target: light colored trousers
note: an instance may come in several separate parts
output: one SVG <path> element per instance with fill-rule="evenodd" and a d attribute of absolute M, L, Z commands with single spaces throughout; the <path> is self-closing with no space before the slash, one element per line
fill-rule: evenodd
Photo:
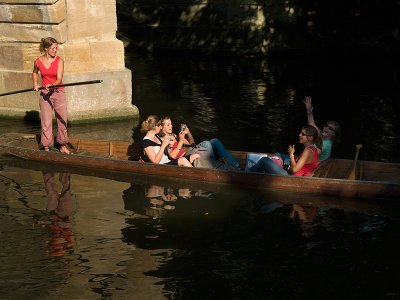
<path fill-rule="evenodd" d="M 229 151 L 225 148 L 221 141 L 217 138 L 214 138 L 209 141 L 202 141 L 199 145 L 199 146 L 204 147 L 210 150 L 211 155 L 211 159 L 216 160 L 220 158 L 225 158 L 230 161 L 230 162 L 235 168 L 239 168 L 239 164 Z"/>
<path fill-rule="evenodd" d="M 46 93 L 41 91 L 39 103 L 40 107 L 41 125 L 41 142 L 42 146 L 47 147 L 52 146 L 54 141 L 52 124 L 53 116 L 53 111 L 55 112 L 55 116 L 57 121 L 57 142 L 62 145 L 68 143 L 69 141 L 67 130 L 67 106 L 65 94 L 63 90 L 52 90 Z"/>

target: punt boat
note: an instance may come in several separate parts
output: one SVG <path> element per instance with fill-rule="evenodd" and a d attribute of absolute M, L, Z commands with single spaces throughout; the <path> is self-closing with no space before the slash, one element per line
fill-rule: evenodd
<path fill-rule="evenodd" d="M 196 182 L 234 185 L 249 188 L 279 190 L 325 196 L 349 198 L 396 200 L 400 198 L 400 164 L 381 162 L 331 158 L 321 164 L 312 177 L 305 177 L 285 176 L 246 172 L 235 170 L 228 170 L 193 168 L 146 163 L 138 160 L 140 151 L 137 145 L 124 141 L 97 140 L 78 138 L 70 138 L 70 145 L 77 153 L 69 155 L 54 151 L 47 152 L 39 149 L 40 141 L 40 135 L 30 134 L 14 134 L 10 133 L 0 136 L 0 151 L 26 160 L 49 164 L 61 165 L 114 173 L 119 174 L 124 177 L 135 174 L 185 180 Z M 245 169 L 248 153 L 241 151 L 230 151 L 240 163 L 241 169 Z M 349 180 L 349 173 L 354 175 Z"/>

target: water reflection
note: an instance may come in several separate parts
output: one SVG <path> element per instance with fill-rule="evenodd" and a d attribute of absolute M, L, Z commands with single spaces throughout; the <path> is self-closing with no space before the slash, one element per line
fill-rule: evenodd
<path fill-rule="evenodd" d="M 316 205 L 295 203 L 289 204 L 280 202 L 273 195 L 269 198 L 256 195 L 241 195 L 214 193 L 207 197 L 189 201 L 195 197 L 184 199 L 178 196 L 176 187 L 145 185 L 140 192 L 148 198 L 143 204 L 149 206 L 152 199 L 162 200 L 164 205 L 173 201 L 175 210 L 166 210 L 162 217 L 154 217 L 151 213 L 145 218 L 134 218 L 126 220 L 132 225 L 123 230 L 124 242 L 136 244 L 140 249 L 166 249 L 157 256 L 161 263 L 157 268 L 146 271 L 145 275 L 159 278 L 158 284 L 163 286 L 165 292 L 179 299 L 209 297 L 212 290 L 212 297 L 258 299 L 268 295 L 273 298 L 287 298 L 306 297 L 308 289 L 323 291 L 329 287 L 324 278 L 329 278 L 329 284 L 335 286 L 334 295 L 347 295 L 352 285 L 357 284 L 377 295 L 379 288 L 375 289 L 371 283 L 379 279 L 379 273 L 373 274 L 367 281 L 358 279 L 364 272 L 370 272 L 370 265 L 376 266 L 389 263 L 380 257 L 381 253 L 376 246 L 391 243 L 382 231 L 369 232 L 367 237 L 362 229 L 362 224 L 371 219 L 371 215 L 356 212 Z M 139 212 L 140 208 L 131 206 L 138 198 L 139 186 L 133 185 L 124 195 L 125 208 Z M 351 285 L 339 275 L 346 271 L 349 267 L 356 271 L 352 274 Z M 354 247 L 359 243 L 373 250 L 374 254 L 365 252 L 361 253 Z M 352 258 L 355 250 L 361 258 L 369 260 L 367 265 Z M 295 290 L 284 288 L 295 282 L 304 288 Z M 397 227 L 400 220 L 396 219 L 391 225 Z M 393 259 L 395 252 L 391 251 L 389 256 Z"/>
<path fill-rule="evenodd" d="M 133 211 L 136 213 L 142 214 L 155 219 L 165 217 L 168 212 L 176 209 L 176 205 L 183 204 L 182 202 L 193 197 L 207 198 L 211 197 L 211 193 L 201 190 L 192 190 L 188 187 L 164 186 L 152 184 L 148 185 L 142 185 L 132 184 L 130 189 L 124 191 L 124 201 L 125 209 Z M 141 198 L 144 201 L 140 201 Z"/>
<path fill-rule="evenodd" d="M 72 228 L 72 224 L 70 218 L 73 212 L 73 198 L 71 192 L 71 187 L 70 174 L 66 173 L 60 173 L 58 179 L 61 184 L 61 188 L 59 193 L 56 181 L 56 175 L 53 173 L 49 173 L 43 172 L 43 178 L 48 199 L 47 206 L 47 211 L 49 214 L 49 219 L 50 223 L 46 225 L 50 231 L 49 254 L 51 256 L 64 256 L 72 252 L 73 248 L 76 243 L 74 234 Z"/>
<path fill-rule="evenodd" d="M 296 204 L 293 204 L 289 216 L 292 220 L 297 218 L 300 220 L 302 227 L 302 232 L 303 236 L 308 237 L 310 237 L 313 233 L 314 225 L 314 221 L 318 214 L 318 209 L 317 207 L 309 206 L 304 206 Z"/>
<path fill-rule="evenodd" d="M 57 170 L 35 171 L 6 167 L 0 170 L 0 216 L 2 242 L 0 246 L 0 288 L 4 299 L 46 298 L 51 299 L 172 299 L 202 298 L 241 299 L 280 299 L 305 298 L 328 291 L 336 298 L 375 298 L 390 293 L 399 294 L 397 280 L 387 274 L 398 269 L 397 258 L 400 246 L 393 242 L 399 239 L 400 222 L 398 205 L 391 208 L 373 201 L 374 206 L 362 206 L 360 202 L 354 203 L 305 197 L 299 194 L 268 191 L 263 193 L 218 185 L 206 185 L 190 186 L 177 180 L 151 180 L 146 176 L 136 176 L 125 182 Z"/>

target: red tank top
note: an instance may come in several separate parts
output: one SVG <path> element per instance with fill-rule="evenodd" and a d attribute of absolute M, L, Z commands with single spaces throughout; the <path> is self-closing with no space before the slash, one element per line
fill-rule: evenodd
<path fill-rule="evenodd" d="M 177 157 L 177 159 L 183 156 L 185 153 L 186 152 L 184 148 L 181 148 L 177 155 L 176 159 Z M 172 147 L 172 149 L 173 149 L 177 148 L 178 144 L 178 141 L 175 141 Z"/>
<path fill-rule="evenodd" d="M 59 56 L 56 56 L 53 62 L 51 63 L 50 68 L 46 68 L 43 64 L 41 60 L 38 58 L 36 60 L 36 64 L 40 72 L 42 80 L 42 87 L 44 87 L 49 84 L 52 85 L 57 79 L 57 73 L 59 60 Z M 63 87 L 59 87 L 60 90 L 64 89 Z M 59 83 L 62 84 L 62 83 L 63 82 Z"/>
<path fill-rule="evenodd" d="M 304 165 L 300 170 L 293 174 L 291 175 L 296 176 L 310 176 L 316 169 L 319 165 L 319 157 L 317 148 L 314 146 L 308 146 L 307 148 L 311 150 L 312 150 L 312 160 L 311 162 Z"/>

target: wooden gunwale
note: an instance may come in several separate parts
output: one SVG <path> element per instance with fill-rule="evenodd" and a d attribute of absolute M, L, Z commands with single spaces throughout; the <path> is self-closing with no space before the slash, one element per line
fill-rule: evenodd
<path fill-rule="evenodd" d="M 55 151 L 47 152 L 38 150 L 37 143 L 29 142 L 25 140 L 6 143 L 1 143 L 0 147 L 2 151 L 24 159 L 42 162 L 47 162 L 90 169 L 118 172 L 142 174 L 147 175 L 172 177 L 187 180 L 199 181 L 211 183 L 230 184 L 246 187 L 272 189 L 315 194 L 319 195 L 356 198 L 381 199 L 398 199 L 400 195 L 400 185 L 398 181 L 394 182 L 363 180 L 347 180 L 335 178 L 300 177 L 285 176 L 210 169 L 190 168 L 154 164 L 128 160 L 128 158 L 136 153 L 129 143 L 118 141 L 103 141 L 76 139 L 71 139 L 71 144 L 82 151 L 89 151 L 91 147 L 99 153 L 87 153 L 80 155 L 66 155 Z M 371 161 L 370 168 L 382 171 L 382 163 Z M 334 159 L 330 168 L 335 169 L 335 162 L 351 165 L 351 161 Z M 243 160 L 244 152 L 233 151 L 233 153 Z M 363 163 L 363 173 L 366 173 L 366 163 Z M 399 164 L 395 164 L 395 168 L 399 168 Z M 113 157 L 107 157 L 110 153 Z M 96 156 L 97 155 L 104 155 L 104 157 Z"/>

